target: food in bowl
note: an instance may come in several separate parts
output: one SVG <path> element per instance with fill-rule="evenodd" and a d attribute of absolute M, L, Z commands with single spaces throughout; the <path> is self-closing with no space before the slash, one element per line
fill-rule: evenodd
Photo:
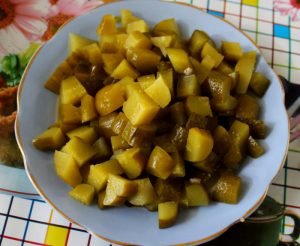
<path fill-rule="evenodd" d="M 256 61 L 256 51 L 244 52 L 238 43 L 223 41 L 220 50 L 204 31 L 195 30 L 187 43 L 183 40 L 175 19 L 167 19 L 160 22 L 151 30 L 144 20 L 135 16 L 129 10 L 121 10 L 121 27 L 116 16 L 105 14 L 96 31 L 99 37 L 99 43 L 75 34 L 70 34 L 69 44 L 70 50 L 69 56 L 58 67 L 46 82 L 45 87 L 58 95 L 59 111 L 58 121 L 33 140 L 34 147 L 43 150 L 55 150 L 54 162 L 58 176 L 73 188 L 69 194 L 84 204 L 90 205 L 96 196 L 100 208 L 124 205 L 142 206 L 152 211 L 158 210 L 159 228 L 170 227 L 175 221 L 180 207 L 207 206 L 211 200 L 234 204 L 238 202 L 241 182 L 235 171 L 240 168 L 242 161 L 248 155 L 256 159 L 264 153 L 264 149 L 257 140 L 265 138 L 268 132 L 263 121 L 258 119 L 260 107 L 259 102 L 254 95 L 263 96 L 269 85 L 269 81 L 260 72 L 254 72 Z"/>

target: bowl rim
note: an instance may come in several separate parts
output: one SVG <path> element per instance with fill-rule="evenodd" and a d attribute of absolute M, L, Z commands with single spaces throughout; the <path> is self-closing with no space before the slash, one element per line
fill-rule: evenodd
<path fill-rule="evenodd" d="M 35 188 L 45 201 L 57 211 L 66 219 L 75 224 L 82 227 L 90 233 L 95 236 L 101 239 L 111 243 L 122 245 L 134 245 L 129 242 L 125 242 L 117 241 L 113 239 L 107 238 L 94 232 L 90 230 L 85 226 L 81 225 L 68 216 L 60 209 L 56 207 L 54 203 L 50 200 L 44 192 L 39 186 L 29 169 L 25 154 L 23 148 L 23 144 L 20 135 L 19 115 L 20 107 L 20 100 L 23 87 L 29 70 L 31 66 L 35 59 L 46 44 L 46 42 L 39 47 L 29 61 L 21 78 L 17 94 L 17 116 L 15 122 L 15 132 L 17 143 L 21 152 L 23 158 L 24 164 L 24 168 L 28 177 Z M 263 194 L 259 198 L 253 206 L 247 211 L 244 214 L 241 218 L 233 222 L 226 227 L 213 234 L 201 239 L 188 242 L 178 243 L 173 245 L 190 245 L 201 244 L 207 242 L 216 238 L 222 234 L 226 231 L 233 225 L 239 222 L 244 222 L 247 217 L 261 204 L 266 196 L 273 179 L 277 176 L 279 172 L 282 168 L 286 159 L 288 152 L 288 148 L 290 140 L 290 133 L 288 136 L 284 154 L 279 167 L 274 176 L 271 180 L 268 186 Z M 183 2 L 172 1 L 164 0 L 160 0 L 157 2 L 165 2 L 171 4 L 177 4 L 192 8 L 205 13 L 226 23 L 231 26 L 237 31 L 247 38 L 257 49 L 261 55 L 262 59 L 266 60 L 265 59 L 262 54 L 262 52 L 258 45 L 250 38 L 248 34 L 244 32 L 225 19 L 205 12 L 205 8 L 201 8 L 194 5 Z M 76 19 L 81 16 L 87 15 L 91 12 L 106 5 L 113 4 L 120 2 L 124 2 L 125 0 L 116 0 L 112 0 L 114 1 L 104 3 L 96 7 L 92 10 L 82 15 L 74 17 L 68 21 L 61 25 L 57 31 L 51 39 L 59 32 L 63 30 L 65 26 Z M 285 102 L 285 93 L 283 85 L 281 80 L 275 71 L 268 65 L 269 67 L 277 78 L 280 85 L 281 90 L 282 94 L 282 102 L 284 106 Z M 288 132 L 290 128 L 290 123 L 288 114 L 286 108 L 285 108 L 284 112 L 287 120 Z M 126 0 L 127 1 L 132 1 L 130 0 Z"/>

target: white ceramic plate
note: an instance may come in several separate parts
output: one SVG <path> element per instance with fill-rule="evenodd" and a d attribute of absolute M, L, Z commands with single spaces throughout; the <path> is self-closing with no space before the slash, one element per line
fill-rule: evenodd
<path fill-rule="evenodd" d="M 262 142 L 266 150 L 266 154 L 255 160 L 249 158 L 245 162 L 240 173 L 243 183 L 242 197 L 237 205 L 214 203 L 209 206 L 181 211 L 177 223 L 168 229 L 158 230 L 157 213 L 152 213 L 142 208 L 119 208 L 103 210 L 99 210 L 96 205 L 90 207 L 84 206 L 74 200 L 67 195 L 71 187 L 63 183 L 56 175 L 53 163 L 53 153 L 40 152 L 31 145 L 32 138 L 46 129 L 55 119 L 56 104 L 57 96 L 43 88 L 43 84 L 57 66 L 67 56 L 68 32 L 75 32 L 96 40 L 95 30 L 103 15 L 110 13 L 119 16 L 119 11 L 124 8 L 133 10 L 134 14 L 142 17 L 151 25 L 163 19 L 172 17 L 176 18 L 185 36 L 190 35 L 194 29 L 201 29 L 207 32 L 219 46 L 221 40 L 229 40 L 239 42 L 244 50 L 258 50 L 256 46 L 243 34 L 231 25 L 217 18 L 207 14 L 193 7 L 179 4 L 155 1 L 132 0 L 104 5 L 84 16 L 78 17 L 63 27 L 53 39 L 43 46 L 29 66 L 21 83 L 18 97 L 19 111 L 16 126 L 17 139 L 26 160 L 26 169 L 30 178 L 43 197 L 60 212 L 70 219 L 105 239 L 123 244 L 146 245 L 160 245 L 181 244 L 185 243 L 194 244 L 210 240 L 226 230 L 228 226 L 242 218 L 248 216 L 261 202 L 270 183 L 281 167 L 287 150 L 288 140 L 288 121 L 283 101 L 284 97 L 282 88 L 278 78 L 260 54 L 258 58 L 258 70 L 271 80 L 271 84 L 266 94 L 261 101 L 262 108 L 261 117 L 271 129 L 267 138 Z"/>

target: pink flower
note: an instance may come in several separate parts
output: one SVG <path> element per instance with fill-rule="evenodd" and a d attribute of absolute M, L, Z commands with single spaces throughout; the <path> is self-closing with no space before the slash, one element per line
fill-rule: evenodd
<path fill-rule="evenodd" d="M 274 9 L 279 11 L 282 15 L 288 15 L 291 17 L 292 21 L 299 21 L 300 19 L 300 1 L 298 0 L 274 0 Z"/>
<path fill-rule="evenodd" d="M 39 39 L 43 34 L 47 28 L 47 23 L 42 17 L 48 14 L 49 9 L 50 5 L 47 0 L 0 0 L 0 58 L 8 54 L 14 54 L 19 53 L 24 50 L 29 46 L 30 41 L 35 41 Z"/>
<path fill-rule="evenodd" d="M 76 0 L 51 0 L 49 1 L 53 4 L 52 5 L 49 12 L 47 16 L 48 23 L 48 27 L 46 32 L 44 34 L 43 39 L 46 40 L 50 39 L 60 26 L 75 16 L 77 16 L 83 14 L 100 5 L 104 3 L 101 1 Z"/>

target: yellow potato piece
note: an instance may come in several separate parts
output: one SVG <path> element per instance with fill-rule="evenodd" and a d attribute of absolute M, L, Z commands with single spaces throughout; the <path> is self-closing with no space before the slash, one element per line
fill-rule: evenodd
<path fill-rule="evenodd" d="M 161 36 L 161 34 L 175 34 L 179 36 L 180 36 L 180 33 L 179 28 L 177 24 L 175 19 L 173 18 L 169 18 L 171 19 L 166 19 L 161 21 L 155 25 L 153 29 L 153 33 L 158 36 Z"/>
<path fill-rule="evenodd" d="M 120 165 L 124 171 L 128 178 L 133 179 L 139 177 L 142 172 L 146 163 L 146 159 L 140 148 L 130 148 L 121 153 L 122 154 L 117 155 L 116 159 L 118 160 Z"/>
<path fill-rule="evenodd" d="M 126 9 L 123 9 L 119 12 L 121 12 L 121 19 L 122 27 L 126 28 L 128 24 L 128 23 L 139 20 L 140 18 L 137 17 L 133 15 L 131 11 Z"/>
<path fill-rule="evenodd" d="M 97 134 L 94 128 L 93 127 L 85 126 L 81 126 L 81 127 L 74 129 L 70 131 L 66 134 L 70 139 L 74 137 L 77 137 L 81 139 L 87 143 L 89 144 L 93 144 L 97 139 Z"/>
<path fill-rule="evenodd" d="M 142 33 L 144 33 L 149 32 L 149 28 L 145 21 L 140 19 L 140 20 L 133 21 L 127 24 L 126 31 L 129 35 L 131 32 L 138 31 Z"/>
<path fill-rule="evenodd" d="M 75 76 L 72 76 L 62 81 L 60 89 L 60 103 L 63 104 L 74 104 L 78 103 L 85 94 L 87 94 L 87 91 L 77 79 Z"/>
<path fill-rule="evenodd" d="M 142 33 L 138 31 L 133 31 L 135 32 L 131 32 L 128 36 L 125 43 L 125 47 L 126 49 L 133 48 L 137 48 L 150 49 L 152 45 L 151 41 L 147 36 Z"/>
<path fill-rule="evenodd" d="M 98 207 L 102 209 L 106 207 L 105 206 L 103 202 L 104 202 L 104 200 L 106 192 L 104 189 L 103 191 L 99 192 L 97 201 Z"/>
<path fill-rule="evenodd" d="M 185 152 L 184 156 L 185 160 L 193 162 L 201 161 L 207 158 L 210 153 L 211 153 L 213 146 L 213 139 L 210 133 L 206 130 L 195 127 L 196 128 L 190 128 L 188 133 L 187 144 L 186 142 Z"/>
<path fill-rule="evenodd" d="M 111 186 L 117 196 L 126 197 L 130 197 L 137 193 L 138 184 L 131 180 L 129 180 L 118 175 L 110 174 L 108 175 L 107 188 L 108 190 L 110 186 Z"/>
<path fill-rule="evenodd" d="M 54 163 L 57 174 L 62 180 L 73 187 L 74 187 L 81 183 L 82 182 L 82 178 L 78 167 L 75 161 L 70 154 L 65 153 L 60 151 L 55 151 L 54 154 Z"/>
<path fill-rule="evenodd" d="M 91 205 L 91 204 L 93 201 L 95 193 L 95 191 L 94 187 L 88 184 L 78 184 L 74 189 L 69 192 L 69 195 L 80 202 L 86 205 Z"/>
<path fill-rule="evenodd" d="M 149 87 L 145 89 L 145 93 L 152 98 L 152 100 L 158 104 L 161 108 L 164 108 L 170 103 L 171 99 L 171 94 L 169 88 L 161 75 L 155 80 L 156 81 L 149 86 Z"/>
<path fill-rule="evenodd" d="M 158 105 L 145 93 L 142 90 L 140 91 L 132 87 L 128 87 L 132 89 L 131 93 L 128 98 L 127 100 L 123 105 L 123 111 L 126 116 L 133 125 L 141 125 L 150 123 L 156 115 L 160 109 Z"/>
<path fill-rule="evenodd" d="M 149 178 L 145 178 L 141 179 L 134 180 L 134 181 L 137 185 L 137 190 L 136 194 L 132 196 L 128 199 L 129 203 L 130 203 L 135 206 L 144 206 L 151 203 L 155 200 L 156 196 L 154 189 L 151 183 Z"/>
<path fill-rule="evenodd" d="M 93 158 L 96 154 L 96 150 L 89 144 L 77 137 L 72 137 L 62 149 L 62 151 L 71 155 L 74 159 L 79 167 L 83 166 L 85 164 Z"/>
<path fill-rule="evenodd" d="M 123 173 L 123 171 L 117 160 L 110 160 L 96 165 L 91 165 L 90 168 L 89 174 L 87 179 L 87 183 L 93 186 L 96 190 L 98 192 L 100 191 L 106 186 L 108 178 L 108 174 L 114 174 L 119 175 Z"/>
<path fill-rule="evenodd" d="M 62 131 L 59 127 L 51 127 L 39 135 L 35 137 L 32 141 L 32 143 L 37 149 L 44 150 L 52 150 L 61 148 L 65 143 L 66 141 L 66 139 Z"/>
<path fill-rule="evenodd" d="M 175 165 L 174 161 L 168 153 L 160 147 L 159 146 L 155 146 L 151 153 L 149 158 L 148 161 L 146 169 L 148 173 L 162 179 L 167 179 L 172 172 Z"/>
<path fill-rule="evenodd" d="M 172 226 L 175 222 L 177 218 L 178 212 L 178 203 L 174 201 L 167 201 L 169 202 L 159 203 L 158 206 L 158 213 L 159 227 L 160 229 L 165 228 Z"/>

